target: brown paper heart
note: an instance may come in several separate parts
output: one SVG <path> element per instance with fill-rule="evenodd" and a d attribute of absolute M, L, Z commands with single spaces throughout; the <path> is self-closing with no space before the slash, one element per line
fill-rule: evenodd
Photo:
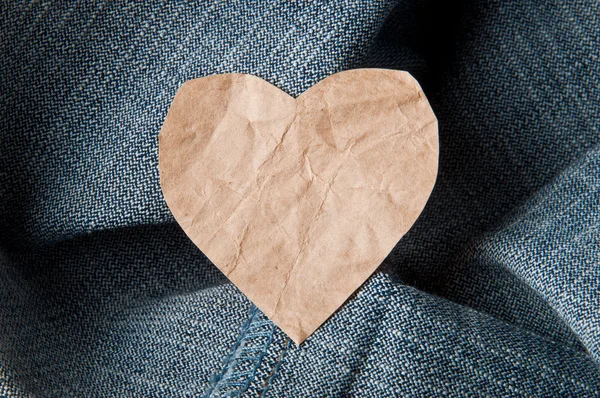
<path fill-rule="evenodd" d="M 313 86 L 296 99 L 258 77 L 242 74 L 215 75 L 186 82 L 176 94 L 159 136 L 159 165 L 162 190 L 173 215 L 190 238 L 221 271 L 271 319 L 298 344 L 318 328 L 376 269 L 419 216 L 435 183 L 438 159 L 437 121 L 418 83 L 406 72 L 376 69 L 358 69 L 334 74 Z"/>

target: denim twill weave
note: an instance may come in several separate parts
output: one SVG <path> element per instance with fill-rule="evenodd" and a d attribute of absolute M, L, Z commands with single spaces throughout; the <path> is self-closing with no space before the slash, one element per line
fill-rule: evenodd
<path fill-rule="evenodd" d="M 600 396 L 600 7 L 593 0 L 565 0 L 506 2 L 479 0 L 452 3 L 435 0 L 212 2 L 75 2 L 41 0 L 4 2 L 0 6 L 0 110 L 2 137 L 0 161 L 0 397 L 180 397 L 201 396 L 286 397 L 483 396 Z M 380 67 L 407 70 L 419 79 L 440 122 L 440 161 L 438 182 L 423 214 L 374 275 L 348 303 L 298 348 L 208 262 L 173 221 L 160 192 L 157 165 L 157 134 L 178 86 L 187 80 L 216 73 L 237 72 L 256 74 L 295 96 L 330 74 L 356 67 Z"/>

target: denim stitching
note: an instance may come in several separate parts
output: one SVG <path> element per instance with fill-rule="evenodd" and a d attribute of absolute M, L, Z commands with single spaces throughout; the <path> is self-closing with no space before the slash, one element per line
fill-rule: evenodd
<path fill-rule="evenodd" d="M 260 354 L 259 358 L 254 367 L 243 388 L 240 392 L 240 396 L 242 392 L 247 390 L 250 384 L 255 378 L 256 372 L 260 365 L 267 352 L 268 347 L 270 346 L 273 340 L 274 333 L 275 329 L 273 328 L 270 333 L 269 339 L 265 345 L 260 349 Z"/>
<path fill-rule="evenodd" d="M 252 304 L 252 309 L 250 315 L 239 336 L 231 350 L 230 354 L 226 358 L 223 365 L 222 370 L 214 377 L 211 388 L 205 392 L 203 396 L 209 397 L 225 374 L 229 365 L 231 360 L 239 346 L 243 340 L 250 326 L 258 311 L 258 308 Z"/>
<path fill-rule="evenodd" d="M 266 396 L 266 394 L 272 383 L 272 381 L 277 374 L 285 356 L 289 349 L 291 345 L 291 339 L 287 336 L 285 348 L 281 351 L 278 362 L 276 363 L 270 376 L 266 380 L 264 389 L 261 391 L 260 396 L 261 398 Z"/>
<path fill-rule="evenodd" d="M 257 370 L 261 364 L 272 341 L 276 326 L 256 307 L 253 314 L 233 349 L 222 371 L 211 389 L 204 396 L 240 396 L 247 391 L 250 385 L 254 380 Z"/>

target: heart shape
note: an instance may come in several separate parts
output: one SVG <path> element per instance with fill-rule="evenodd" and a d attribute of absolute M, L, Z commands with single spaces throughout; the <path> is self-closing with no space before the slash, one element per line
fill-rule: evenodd
<path fill-rule="evenodd" d="M 298 344 L 325 322 L 376 269 L 416 220 L 426 203 L 436 181 L 438 158 L 437 120 L 418 83 L 407 72 L 378 69 L 359 69 L 333 74 L 315 85 L 295 99 L 259 77 L 243 74 L 222 74 L 187 81 L 177 92 L 159 135 L 159 164 L 161 184 L 165 199 L 175 218 L 189 237 L 222 272 L 273 321 Z"/>

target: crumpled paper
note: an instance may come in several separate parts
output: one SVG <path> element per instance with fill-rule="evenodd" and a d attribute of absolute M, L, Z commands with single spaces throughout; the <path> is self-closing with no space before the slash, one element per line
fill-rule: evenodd
<path fill-rule="evenodd" d="M 437 120 L 421 88 L 410 74 L 400 71 L 377 69 L 358 69 L 335 74 L 314 85 L 296 99 L 258 77 L 244 74 L 221 74 L 188 81 L 177 92 L 159 135 L 159 158 L 160 180 L 165 199 L 175 218 L 189 237 L 218 268 L 298 345 L 332 315 L 377 268 L 415 221 L 425 205 L 436 181 L 438 158 Z"/>

